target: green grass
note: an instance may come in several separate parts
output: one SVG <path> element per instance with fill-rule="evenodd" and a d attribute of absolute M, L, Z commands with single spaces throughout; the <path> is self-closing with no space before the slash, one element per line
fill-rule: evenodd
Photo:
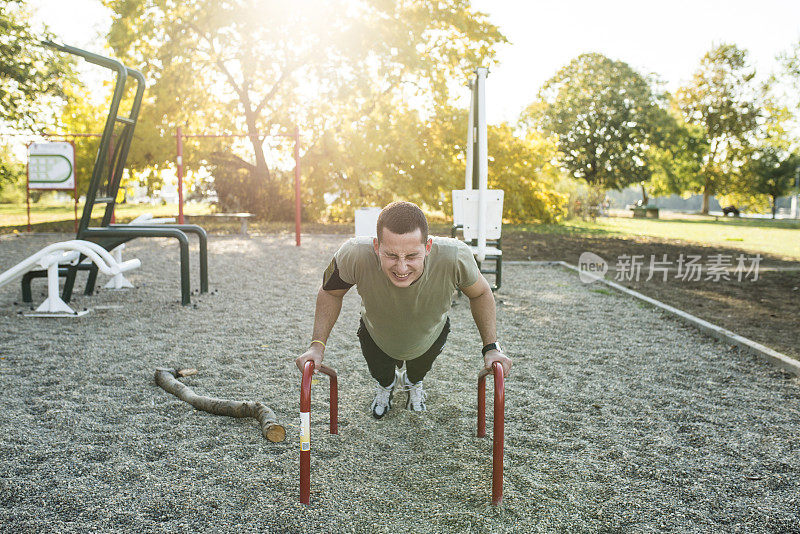
<path fill-rule="evenodd" d="M 599 218 L 595 221 L 569 220 L 561 224 L 538 224 L 504 225 L 504 232 L 519 231 L 560 235 L 631 238 L 646 237 L 685 241 L 700 244 L 723 246 L 747 251 L 781 256 L 800 260 L 800 221 L 760 219 L 726 219 L 688 215 L 683 218 L 657 219 L 637 219 L 621 217 Z M 40 202 L 31 205 L 31 219 L 36 231 L 72 231 L 73 207 L 69 204 Z M 118 222 L 126 222 L 144 213 L 151 213 L 155 217 L 177 216 L 177 205 L 118 204 L 116 210 Z M 25 204 L 0 204 L 0 234 L 26 230 L 27 220 Z M 252 229 L 269 232 L 285 228 L 294 231 L 289 223 L 262 223 L 252 221 Z M 212 206 L 204 204 L 187 204 L 184 211 L 186 215 L 199 216 L 212 213 Z M 449 223 L 431 222 L 431 231 L 441 235 L 449 234 Z M 319 224 L 303 224 L 303 232 L 325 232 L 327 227 Z M 344 231 L 336 225 L 330 226 L 336 234 L 348 231 L 350 225 L 346 224 Z M 97 206 L 93 215 L 99 218 L 102 214 L 102 206 Z M 229 226 L 238 228 L 238 222 L 232 221 Z M 81 216 L 81 206 L 77 215 Z"/>
<path fill-rule="evenodd" d="M 701 244 L 726 246 L 752 252 L 758 252 L 800 259 L 800 221 L 761 219 L 716 219 L 712 217 L 690 216 L 684 219 L 638 219 L 618 217 L 599 218 L 595 221 L 570 220 L 560 225 L 505 225 L 503 229 L 528 231 L 561 235 L 623 237 L 652 237 L 673 240 L 679 240 Z"/>
<path fill-rule="evenodd" d="M 601 288 L 597 289 L 592 289 L 590 290 L 591 292 L 610 296 L 614 293 L 609 290 Z"/>
<path fill-rule="evenodd" d="M 31 203 L 31 224 L 36 225 L 44 223 L 69 222 L 74 219 L 74 209 L 72 204 L 49 202 Z M 178 209 L 177 204 L 168 204 L 164 205 L 156 204 L 117 204 L 115 211 L 116 218 L 121 222 L 131 220 L 142 214 L 150 213 L 155 217 L 177 217 Z M 27 225 L 27 208 L 25 204 L 0 204 L 0 227 L 22 227 Z M 201 215 L 211 213 L 212 209 L 209 205 L 192 203 L 184 206 L 184 215 Z M 93 212 L 93 217 L 101 217 L 105 206 L 97 205 Z M 82 214 L 83 206 L 79 203 L 78 210 L 78 219 Z"/>

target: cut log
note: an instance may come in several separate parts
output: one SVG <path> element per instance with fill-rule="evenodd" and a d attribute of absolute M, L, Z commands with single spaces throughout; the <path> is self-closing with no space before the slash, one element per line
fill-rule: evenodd
<path fill-rule="evenodd" d="M 204 396 L 195 394 L 191 388 L 177 380 L 178 377 L 187 376 L 197 373 L 195 369 L 180 369 L 158 368 L 155 373 L 155 381 L 158 386 L 199 410 L 216 415 L 228 416 L 238 418 L 254 418 L 259 422 L 263 436 L 271 442 L 282 442 L 285 438 L 285 428 L 277 422 L 277 418 L 272 410 L 261 402 L 235 401 Z"/>

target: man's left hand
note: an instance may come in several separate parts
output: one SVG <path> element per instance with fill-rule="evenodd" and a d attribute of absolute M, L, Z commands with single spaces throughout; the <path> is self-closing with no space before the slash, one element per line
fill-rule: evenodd
<path fill-rule="evenodd" d="M 496 349 L 493 349 L 486 352 L 484 356 L 485 368 L 490 369 L 492 368 L 492 364 L 496 361 L 502 365 L 504 378 L 508 377 L 509 372 L 512 365 L 512 360 L 504 354 Z"/>

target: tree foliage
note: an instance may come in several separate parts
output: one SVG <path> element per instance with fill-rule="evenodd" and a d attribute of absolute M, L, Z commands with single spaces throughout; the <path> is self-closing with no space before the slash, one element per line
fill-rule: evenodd
<path fill-rule="evenodd" d="M 747 177 L 751 192 L 757 195 L 763 195 L 768 198 L 771 209 L 772 217 L 775 219 L 777 199 L 790 193 L 793 188 L 796 174 L 800 168 L 800 154 L 788 154 L 778 146 L 768 144 L 764 144 L 752 152 L 751 157 L 745 166 L 744 173 Z"/>
<path fill-rule="evenodd" d="M 414 98 L 427 105 L 427 112 L 448 99 L 449 85 L 464 80 L 473 67 L 490 62 L 496 45 L 505 39 L 483 14 L 472 11 L 467 0 L 446 0 L 434 2 L 372 0 L 319 2 L 307 0 L 289 3 L 272 0 L 199 0 L 177 3 L 167 0 L 105 0 L 116 16 L 108 39 L 118 56 L 142 69 L 151 82 L 136 139 L 143 141 L 132 148 L 131 161 L 138 169 L 164 167 L 172 158 L 171 141 L 166 141 L 180 124 L 190 132 L 247 133 L 249 150 L 236 153 L 222 143 L 197 144 L 195 153 L 184 160 L 190 168 L 213 163 L 216 181 L 232 180 L 234 188 L 257 188 L 241 193 L 238 198 L 255 199 L 256 212 L 271 218 L 281 217 L 281 207 L 287 204 L 285 180 L 264 150 L 264 143 L 277 134 L 288 134 L 296 123 L 301 126 L 306 145 L 312 153 L 321 143 L 329 149 L 353 132 L 365 133 L 381 126 L 374 116 L 375 109 Z M 315 186 L 312 204 L 319 204 L 323 194 L 347 193 Z M 333 184 L 344 170 L 330 168 L 327 177 Z"/>
<path fill-rule="evenodd" d="M 652 125 L 656 116 L 661 112 L 656 95 L 652 92 L 649 82 L 624 62 L 612 60 L 600 54 L 591 53 L 578 56 L 546 82 L 540 92 L 539 101 L 531 105 L 522 117 L 524 126 L 555 136 L 561 166 L 573 176 L 593 186 L 620 189 L 632 183 L 648 180 L 652 173 L 648 158 L 648 150 L 653 140 Z"/>
<path fill-rule="evenodd" d="M 51 36 L 46 33 L 37 36 L 30 28 L 30 14 L 23 0 L 0 0 L 0 121 L 17 128 L 40 132 L 52 127 L 54 123 L 53 110 L 56 104 L 64 99 L 65 95 L 62 89 L 62 81 L 74 78 L 71 60 L 62 55 L 54 54 L 41 46 L 40 40 Z"/>
<path fill-rule="evenodd" d="M 686 183 L 687 190 L 704 194 L 702 212 L 707 215 L 710 195 L 726 193 L 741 175 L 741 171 L 758 124 L 759 110 L 757 88 L 754 84 L 755 71 L 747 64 L 747 52 L 731 44 L 721 44 L 705 54 L 689 85 L 680 89 L 676 95 L 676 102 L 684 121 L 688 124 L 699 128 L 708 145 L 702 156 L 702 165 L 699 173 Z"/>
<path fill-rule="evenodd" d="M 5 202 L 8 199 L 19 201 L 24 199 L 24 193 L 19 194 L 13 192 L 15 190 L 25 190 L 25 169 L 24 164 L 18 161 L 14 157 L 10 146 L 6 144 L 0 144 L 0 196 Z"/>
<path fill-rule="evenodd" d="M 708 150 L 708 143 L 702 128 L 685 122 L 673 100 L 669 110 L 658 118 L 655 127 L 660 142 L 650 148 L 650 158 L 653 174 L 648 186 L 651 193 L 656 196 L 674 194 L 684 195 L 691 191 L 702 169 L 703 159 Z"/>
<path fill-rule="evenodd" d="M 354 208 L 364 206 L 381 206 L 397 198 L 413 201 L 431 212 L 452 213 L 452 190 L 463 188 L 466 163 L 465 148 L 468 110 L 442 105 L 435 114 L 424 117 L 416 110 L 391 105 L 387 100 L 386 107 L 376 106 L 368 128 L 342 128 L 325 136 L 304 158 L 303 163 L 309 174 L 305 186 L 312 201 L 306 208 L 334 220 L 351 218 Z M 539 220 L 552 223 L 565 215 L 565 197 L 553 191 L 553 183 L 558 177 L 558 170 L 550 164 L 555 152 L 554 147 L 540 138 L 522 139 L 507 123 L 488 128 L 489 164 L 489 187 L 505 189 L 504 217 L 513 221 Z"/>
<path fill-rule="evenodd" d="M 798 94 L 797 87 L 800 86 L 800 39 L 787 51 L 780 54 L 778 58 L 782 68 L 771 80 L 773 88 L 779 86 L 783 89 L 781 96 L 783 101 L 787 102 L 793 116 L 794 124 L 795 128 L 800 127 L 800 94 Z"/>

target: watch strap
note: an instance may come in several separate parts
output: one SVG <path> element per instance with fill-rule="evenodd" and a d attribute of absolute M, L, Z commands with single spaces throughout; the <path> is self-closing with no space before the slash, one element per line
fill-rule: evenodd
<path fill-rule="evenodd" d="M 500 352 L 502 352 L 499 342 L 495 342 L 485 345 L 482 349 L 482 354 L 484 357 L 486 353 L 491 350 L 497 350 Z"/>

